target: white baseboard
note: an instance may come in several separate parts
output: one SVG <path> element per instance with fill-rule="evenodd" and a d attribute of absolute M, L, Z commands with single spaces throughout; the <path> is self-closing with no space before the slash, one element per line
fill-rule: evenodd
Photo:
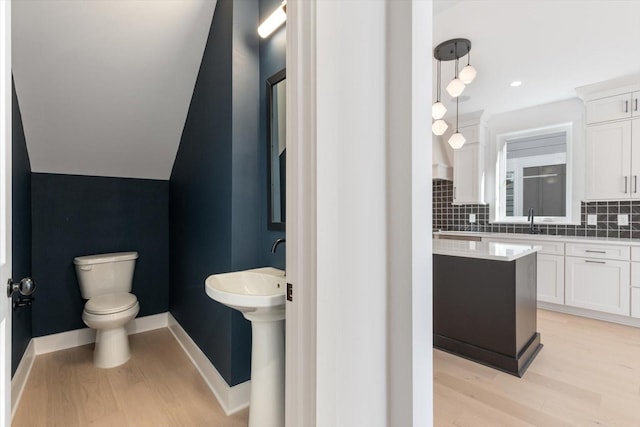
<path fill-rule="evenodd" d="M 95 330 L 89 328 L 86 328 L 33 338 L 32 341 L 34 344 L 36 355 L 43 354 L 75 347 L 93 343 L 95 342 Z M 169 312 L 136 318 L 127 325 L 127 330 L 128 334 L 133 334 L 161 328 L 168 326 L 168 320 Z"/>
<path fill-rule="evenodd" d="M 172 315 L 169 312 L 169 329 L 180 344 L 219 402 L 226 415 L 230 415 L 239 411 L 249 406 L 250 398 L 250 380 L 231 387 L 229 386 L 214 366 L 196 344 L 189 336 Z"/>
<path fill-rule="evenodd" d="M 538 301 L 537 306 L 539 308 L 587 318 L 604 321 L 635 327 L 640 327 L 640 319 L 620 315 L 612 314 L 586 309 L 564 305 L 550 303 Z"/>
<path fill-rule="evenodd" d="M 12 402 L 11 407 L 11 414 L 12 420 L 20 400 L 25 387 L 35 359 L 35 347 L 34 340 L 31 339 L 12 378 L 11 383 L 11 398 Z"/>

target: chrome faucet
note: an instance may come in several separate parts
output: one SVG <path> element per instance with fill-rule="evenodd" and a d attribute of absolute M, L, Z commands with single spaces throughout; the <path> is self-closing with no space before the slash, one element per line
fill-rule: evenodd
<path fill-rule="evenodd" d="M 540 233 L 540 229 L 535 227 L 534 222 L 534 216 L 535 218 L 534 212 L 534 208 L 530 206 L 528 213 L 528 219 L 530 222 L 530 234 L 538 234 Z"/>
<path fill-rule="evenodd" d="M 278 238 L 273 244 L 271 250 L 271 252 L 275 254 L 278 246 L 282 243 L 283 243 L 287 242 L 285 238 Z"/>

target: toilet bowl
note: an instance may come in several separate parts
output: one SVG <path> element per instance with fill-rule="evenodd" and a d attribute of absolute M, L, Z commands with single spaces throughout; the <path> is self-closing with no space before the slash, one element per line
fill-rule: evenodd
<path fill-rule="evenodd" d="M 131 293 L 133 274 L 136 260 L 138 256 L 137 252 L 124 252 L 80 257 L 73 258 L 82 295 L 87 301 L 83 310 L 82 319 L 87 326 L 96 330 L 96 339 L 94 353 L 94 365 L 101 368 L 110 368 L 118 366 L 128 361 L 131 356 L 126 326 L 138 313 L 140 308 L 136 296 Z"/>

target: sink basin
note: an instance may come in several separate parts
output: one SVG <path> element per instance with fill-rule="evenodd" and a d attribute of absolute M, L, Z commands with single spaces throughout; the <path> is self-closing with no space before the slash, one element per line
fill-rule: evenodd
<path fill-rule="evenodd" d="M 208 296 L 216 301 L 241 312 L 245 318 L 252 322 L 251 389 L 249 417 L 249 427 L 281 427 L 285 425 L 284 416 L 284 332 L 286 279 L 284 271 L 270 267 L 211 275 L 205 281 L 205 289 Z"/>
<path fill-rule="evenodd" d="M 285 300 L 286 280 L 284 271 L 270 267 L 259 268 L 235 272 L 210 275 L 205 282 L 206 294 L 216 301 L 245 313 L 258 310 L 265 311 L 272 309 L 284 308 Z"/>

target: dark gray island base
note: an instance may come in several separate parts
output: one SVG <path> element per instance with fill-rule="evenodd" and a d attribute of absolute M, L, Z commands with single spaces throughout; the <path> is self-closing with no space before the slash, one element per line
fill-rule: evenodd
<path fill-rule="evenodd" d="M 542 347 L 537 327 L 536 253 L 531 253 L 510 261 L 433 254 L 433 285 L 434 347 L 520 377 L 522 376 Z"/>

